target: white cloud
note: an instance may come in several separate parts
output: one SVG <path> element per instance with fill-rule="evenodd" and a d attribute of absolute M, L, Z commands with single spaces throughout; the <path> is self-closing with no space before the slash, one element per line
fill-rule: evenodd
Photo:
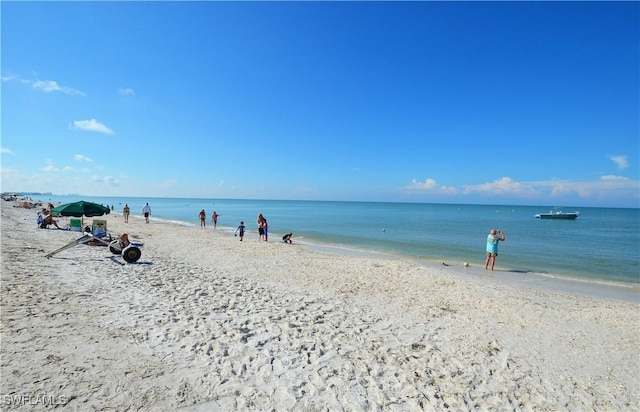
<path fill-rule="evenodd" d="M 79 90 L 69 87 L 61 86 L 55 81 L 41 81 L 37 80 L 39 81 L 34 81 L 32 87 L 37 90 L 40 90 L 46 93 L 53 92 L 55 91 L 71 95 L 78 95 L 83 96 L 86 94 Z"/>
<path fill-rule="evenodd" d="M 105 134 L 115 134 L 112 130 L 103 124 L 94 119 L 86 120 L 74 121 L 73 124 L 72 129 L 97 132 Z"/>
<path fill-rule="evenodd" d="M 94 161 L 90 158 L 80 154 L 76 154 L 74 157 L 76 161 L 80 162 L 84 162 L 91 163 Z"/>
<path fill-rule="evenodd" d="M 437 192 L 444 195 L 455 195 L 458 193 L 458 189 L 452 186 L 444 186 L 446 185 L 439 186 L 434 179 L 428 178 L 423 182 L 419 182 L 415 179 L 413 179 L 411 184 L 404 189 L 415 191 L 430 192 Z"/>
<path fill-rule="evenodd" d="M 630 180 L 626 177 L 619 176 L 613 175 L 603 175 L 605 176 L 601 176 L 601 180 Z"/>
<path fill-rule="evenodd" d="M 477 185 L 468 185 L 464 187 L 464 193 L 467 194 L 473 193 L 490 194 L 506 194 L 531 195 L 537 193 L 531 185 L 515 181 L 508 177 L 503 177 L 490 183 L 486 183 Z"/>
<path fill-rule="evenodd" d="M 11 82 L 15 81 L 19 82 L 23 84 L 30 85 L 34 90 L 38 90 L 46 93 L 55 92 L 60 92 L 65 94 L 74 95 L 84 96 L 87 94 L 79 90 L 69 87 L 59 85 L 56 81 L 50 80 L 43 81 L 39 80 L 34 80 L 24 79 L 17 75 L 3 75 L 1 79 L 4 82 Z"/>
<path fill-rule="evenodd" d="M 436 187 L 437 187 L 436 181 L 434 179 L 428 178 L 423 182 L 419 182 L 415 179 L 413 179 L 411 185 L 408 186 L 408 189 L 421 190 L 430 190 Z"/>
<path fill-rule="evenodd" d="M 119 91 L 120 94 L 124 96 L 134 96 L 135 94 L 134 90 L 130 88 L 120 88 Z"/>
<path fill-rule="evenodd" d="M 499 198 L 512 197 L 523 199 L 532 199 L 542 196 L 552 198 L 565 197 L 571 195 L 576 195 L 582 198 L 593 198 L 614 191 L 637 191 L 640 187 L 639 182 L 618 176 L 608 175 L 602 176 L 599 180 L 587 181 L 581 181 L 554 179 L 542 181 L 533 181 L 521 182 L 505 177 L 490 182 L 473 185 L 465 185 L 461 188 L 436 184 L 435 180 L 430 178 L 421 183 L 414 179 L 405 189 L 427 194 L 452 196 L 461 193 L 467 196 L 479 195 Z"/>
<path fill-rule="evenodd" d="M 4 148 L 0 148 L 0 153 L 5 154 L 14 154 L 10 149 Z"/>
<path fill-rule="evenodd" d="M 42 170 L 45 172 L 57 172 L 61 170 L 58 168 L 53 164 L 49 164 L 42 168 Z"/>
<path fill-rule="evenodd" d="M 91 180 L 96 183 L 103 184 L 110 187 L 118 187 L 119 185 L 119 181 L 115 178 L 112 176 L 106 175 L 108 176 L 103 176 L 101 177 L 95 175 L 91 177 Z"/>
<path fill-rule="evenodd" d="M 440 192 L 447 195 L 454 195 L 458 194 L 458 189 L 452 186 L 444 186 L 444 185 L 440 187 Z"/>
<path fill-rule="evenodd" d="M 618 167 L 621 170 L 626 169 L 628 166 L 628 157 L 626 156 L 609 156 L 609 159 L 613 161 Z"/>

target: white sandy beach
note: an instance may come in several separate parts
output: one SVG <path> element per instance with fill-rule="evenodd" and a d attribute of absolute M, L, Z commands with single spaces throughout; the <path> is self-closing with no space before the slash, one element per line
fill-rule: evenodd
<path fill-rule="evenodd" d="M 289 245 L 278 241 L 259 242 L 255 233 L 250 231 L 243 242 L 222 232 L 162 223 L 133 216 L 126 225 L 119 214 L 106 216 L 110 234 L 128 233 L 132 240 L 144 243 L 141 260 L 130 265 L 104 247 L 80 245 L 47 259 L 44 255 L 81 236 L 76 232 L 36 228 L 36 210 L 14 208 L 12 202 L 1 202 L 2 269 L 0 406 L 1 410 L 63 410 L 94 411 L 233 411 L 237 410 L 426 411 L 640 411 L 640 303 L 572 294 L 508 282 L 499 282 L 489 276 L 460 276 L 447 267 L 431 267 L 390 257 L 336 255 L 297 244 Z"/>

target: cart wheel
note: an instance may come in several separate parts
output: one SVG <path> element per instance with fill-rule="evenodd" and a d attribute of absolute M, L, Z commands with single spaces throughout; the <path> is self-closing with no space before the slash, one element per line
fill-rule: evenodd
<path fill-rule="evenodd" d="M 139 248 L 132 246 L 127 246 L 122 252 L 123 257 L 126 262 L 129 263 L 133 263 L 137 261 L 141 256 L 141 251 Z"/>
<path fill-rule="evenodd" d="M 121 254 L 122 250 L 122 245 L 119 240 L 113 240 L 109 245 L 109 249 L 111 253 L 117 255 Z"/>

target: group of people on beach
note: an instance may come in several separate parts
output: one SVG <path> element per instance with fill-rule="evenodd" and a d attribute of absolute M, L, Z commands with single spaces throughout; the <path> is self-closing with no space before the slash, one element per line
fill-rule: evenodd
<path fill-rule="evenodd" d="M 268 241 L 268 223 L 266 218 L 261 213 L 257 215 L 257 220 L 256 222 L 258 227 L 259 239 L 260 240 Z M 236 229 L 234 236 L 239 236 L 241 242 L 243 240 L 246 229 L 244 222 L 245 221 L 241 221 L 239 226 Z M 292 240 L 293 233 L 288 233 L 283 236 L 283 242 L 291 244 Z"/>
<path fill-rule="evenodd" d="M 147 202 L 143 208 L 142 207 L 142 212 L 145 218 L 145 222 L 148 223 L 150 222 L 151 209 L 148 203 Z M 130 211 L 130 207 L 126 203 L 122 211 L 124 222 L 127 223 L 129 222 Z"/>
<path fill-rule="evenodd" d="M 259 240 L 260 240 L 268 241 L 268 225 L 267 220 L 260 212 L 257 217 L 257 223 L 259 234 Z"/>
<path fill-rule="evenodd" d="M 204 228 L 206 227 L 206 213 L 204 209 L 202 209 L 199 214 L 200 224 L 201 227 Z M 211 219 L 213 225 L 215 230 L 217 226 L 217 220 L 220 215 L 215 211 L 213 211 Z"/>
<path fill-rule="evenodd" d="M 487 237 L 486 250 L 485 270 L 489 270 L 489 264 L 494 271 L 496 258 L 498 254 L 498 242 L 506 240 L 505 234 L 502 230 L 492 229 Z M 54 206 L 49 202 L 49 211 L 45 208 L 38 215 L 38 224 L 40 228 L 47 228 L 52 225 L 59 229 L 61 229 L 57 222 L 49 212 Z M 266 218 L 259 212 L 256 222 L 258 227 L 259 240 L 268 241 L 268 223 Z M 240 242 L 243 240 L 246 229 L 243 221 L 241 221 L 235 232 L 235 236 L 239 235 Z M 147 202 L 142 210 L 146 223 L 149 223 L 149 218 L 151 214 L 151 208 Z M 203 208 L 199 213 L 200 225 L 202 228 L 206 227 L 206 213 Z M 130 212 L 130 207 L 126 203 L 123 209 L 124 222 L 128 223 Z M 221 216 L 217 211 L 212 211 L 211 220 L 215 230 L 217 227 L 218 216 Z M 292 244 L 292 233 L 288 233 L 283 236 L 283 242 Z"/>
<path fill-rule="evenodd" d="M 268 226 L 267 219 L 260 212 L 257 217 L 257 223 L 259 235 L 259 240 L 268 241 Z M 246 228 L 243 221 L 241 221 L 235 232 L 235 236 L 239 234 L 240 241 L 242 242 Z"/>

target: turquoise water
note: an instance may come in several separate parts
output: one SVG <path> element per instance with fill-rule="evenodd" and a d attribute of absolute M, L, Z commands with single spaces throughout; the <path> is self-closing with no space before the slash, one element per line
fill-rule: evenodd
<path fill-rule="evenodd" d="M 205 208 L 208 228 L 213 210 L 219 212 L 218 229 L 232 232 L 243 219 L 249 231 L 247 236 L 257 235 L 256 218 L 260 212 L 269 220 L 270 241 L 280 241 L 283 233 L 294 232 L 294 242 L 338 245 L 371 251 L 386 252 L 424 260 L 459 262 L 468 262 L 475 266 L 484 265 L 486 237 L 490 228 L 502 229 L 506 234 L 506 241 L 500 243 L 496 267 L 518 272 L 547 274 L 599 281 L 640 284 L 640 209 L 564 207 L 565 211 L 580 211 L 580 218 L 572 221 L 535 219 L 534 214 L 549 211 L 551 207 L 401 203 L 206 199 L 54 196 L 39 200 L 65 203 L 80 200 L 93 201 L 114 207 L 114 212 L 120 214 L 124 204 L 128 202 L 133 216 L 140 216 L 142 208 L 147 201 L 152 209 L 152 218 L 178 222 L 199 228 L 198 212 Z"/>

